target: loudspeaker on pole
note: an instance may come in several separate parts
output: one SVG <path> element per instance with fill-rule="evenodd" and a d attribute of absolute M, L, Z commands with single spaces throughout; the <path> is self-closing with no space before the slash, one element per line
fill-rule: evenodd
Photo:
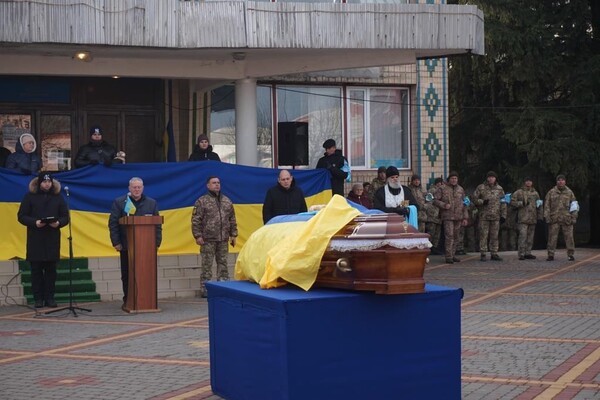
<path fill-rule="evenodd" d="M 279 122 L 277 127 L 278 131 L 278 165 L 305 166 L 309 165 L 308 162 L 308 122 Z"/>

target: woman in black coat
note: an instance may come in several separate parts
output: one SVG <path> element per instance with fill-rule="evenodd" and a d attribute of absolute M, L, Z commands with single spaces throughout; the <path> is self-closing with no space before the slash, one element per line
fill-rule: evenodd
<path fill-rule="evenodd" d="M 56 265 L 60 257 L 60 228 L 69 223 L 69 213 L 65 200 L 60 194 L 61 184 L 48 173 L 42 173 L 29 183 L 29 191 L 22 200 L 18 213 L 18 221 L 27 227 L 27 253 L 26 258 L 31 264 L 32 288 L 36 309 L 45 306 L 52 307 L 57 307 L 55 299 Z"/>

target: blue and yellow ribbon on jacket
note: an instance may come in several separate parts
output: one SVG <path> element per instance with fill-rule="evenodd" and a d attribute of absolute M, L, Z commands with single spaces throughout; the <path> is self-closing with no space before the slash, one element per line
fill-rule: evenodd
<path fill-rule="evenodd" d="M 164 219 L 162 244 L 158 255 L 190 254 L 199 252 L 191 232 L 191 213 L 195 200 L 207 191 L 206 182 L 209 177 L 216 176 L 221 179 L 221 191 L 232 200 L 235 209 L 239 233 L 237 245 L 229 251 L 238 252 L 252 233 L 262 226 L 262 206 L 267 190 L 277 183 L 278 169 L 251 167 L 212 161 L 200 162 L 119 164 L 108 167 L 99 165 L 53 174 L 63 188 L 68 185 L 70 195 L 67 199 L 71 211 L 73 252 L 75 257 L 101 257 L 118 255 L 110 243 L 108 228 L 108 218 L 113 200 L 128 192 L 129 179 L 139 176 L 144 182 L 144 194 L 157 200 L 160 212 Z M 0 260 L 8 260 L 16 257 L 25 258 L 26 228 L 17 221 L 17 213 L 20 203 L 28 189 L 32 176 L 25 176 L 0 167 L 0 214 L 2 221 L 0 232 Z M 304 192 L 308 206 L 327 203 L 331 198 L 330 180 L 326 169 L 294 170 L 293 175 L 297 184 Z M 62 228 L 61 257 L 68 257 L 67 228 Z"/>

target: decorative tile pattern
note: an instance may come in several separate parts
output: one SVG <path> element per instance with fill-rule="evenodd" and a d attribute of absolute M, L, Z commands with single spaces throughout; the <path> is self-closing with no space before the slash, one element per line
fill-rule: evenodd
<path fill-rule="evenodd" d="M 429 87 L 426 92 L 423 101 L 423 105 L 429 117 L 431 122 L 433 122 L 441 103 L 437 92 L 432 83 L 430 83 Z"/>
<path fill-rule="evenodd" d="M 423 146 L 423 149 L 428 158 L 429 162 L 430 162 L 432 167 L 433 167 L 442 149 L 442 147 L 432 127 L 428 136 Z"/>
<path fill-rule="evenodd" d="M 433 77 L 433 73 L 435 72 L 435 68 L 437 67 L 438 63 L 438 59 L 426 59 L 424 62 L 430 77 Z"/>

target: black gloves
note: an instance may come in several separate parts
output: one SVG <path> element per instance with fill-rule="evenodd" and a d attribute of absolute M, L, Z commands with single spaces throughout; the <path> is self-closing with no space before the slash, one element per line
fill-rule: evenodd
<path fill-rule="evenodd" d="M 94 159 L 93 159 L 89 161 L 90 165 L 97 165 L 99 163 L 98 160 Z"/>
<path fill-rule="evenodd" d="M 501 224 L 505 223 L 506 219 L 505 217 L 500 217 L 500 222 Z"/>
<path fill-rule="evenodd" d="M 398 213 L 403 216 L 408 216 L 410 212 L 409 208 L 407 207 L 399 206 L 401 207 L 398 207 L 399 212 Z"/>
<path fill-rule="evenodd" d="M 484 199 L 483 201 L 483 205 L 488 205 L 489 203 L 489 199 Z"/>
<path fill-rule="evenodd" d="M 32 171 L 30 169 L 24 168 L 20 168 L 20 170 L 23 174 L 30 175 L 32 174 Z"/>
<path fill-rule="evenodd" d="M 104 161 L 104 165 L 107 167 L 111 166 L 112 162 L 112 160 L 108 158 L 105 158 Z"/>

